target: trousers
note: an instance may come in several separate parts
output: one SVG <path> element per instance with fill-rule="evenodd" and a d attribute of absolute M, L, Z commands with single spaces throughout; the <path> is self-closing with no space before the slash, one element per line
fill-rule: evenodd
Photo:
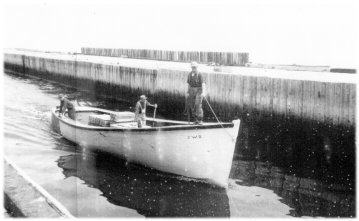
<path fill-rule="evenodd" d="M 200 87 L 189 87 L 189 95 L 187 99 L 188 111 L 191 116 L 194 116 L 195 120 L 198 121 L 202 121 L 203 119 L 203 115 L 202 102 L 203 98 L 201 94 L 202 94 L 202 88 Z"/>
<path fill-rule="evenodd" d="M 137 122 L 138 126 L 138 128 L 142 128 L 142 127 L 146 126 L 146 115 L 144 113 L 138 114 L 138 117 L 137 115 L 135 121 Z"/>
<path fill-rule="evenodd" d="M 73 119 L 74 121 L 75 119 L 76 113 L 74 108 L 68 108 L 68 114 L 69 118 Z"/>

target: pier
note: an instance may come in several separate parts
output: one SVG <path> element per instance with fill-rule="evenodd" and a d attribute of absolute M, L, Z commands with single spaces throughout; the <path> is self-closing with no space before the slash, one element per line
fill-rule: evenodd
<path fill-rule="evenodd" d="M 37 184 L 19 168 L 12 162 L 8 159 L 5 158 L 4 167 L 5 174 L 4 179 L 4 206 L 7 210 L 10 215 L 16 217 L 21 217 L 38 218 L 42 217 L 53 218 L 74 218 L 61 203 L 60 203 L 45 191 L 42 187 Z"/>
<path fill-rule="evenodd" d="M 200 65 L 199 69 L 204 76 L 208 91 L 208 99 L 214 106 L 216 111 L 223 120 L 255 114 L 262 116 L 280 115 L 286 118 L 300 118 L 334 125 L 355 126 L 355 108 L 356 80 L 355 76 L 338 73 L 320 72 L 294 71 L 240 67 L 223 68 L 222 72 L 214 71 L 211 66 Z M 139 93 L 144 93 L 153 98 L 161 105 L 162 110 L 174 109 L 174 105 L 178 108 L 182 107 L 186 89 L 186 80 L 189 70 L 189 64 L 185 63 L 150 60 L 96 56 L 17 51 L 7 51 L 5 55 L 5 68 L 14 70 L 26 74 L 35 75 L 49 79 L 74 79 L 78 85 L 89 90 L 101 90 L 97 85 L 106 85 L 104 92 L 116 97 L 119 91 L 126 91 L 137 97 Z M 178 105 L 167 102 L 169 100 L 174 100 Z"/>

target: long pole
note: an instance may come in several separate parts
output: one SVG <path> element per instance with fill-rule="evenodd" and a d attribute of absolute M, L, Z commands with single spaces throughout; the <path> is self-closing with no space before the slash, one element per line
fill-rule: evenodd
<path fill-rule="evenodd" d="M 221 126 L 225 131 L 232 139 L 234 141 L 235 140 L 232 135 L 228 133 L 228 131 L 224 128 L 222 124 L 217 117 L 213 109 L 208 101 L 204 95 L 204 99 L 207 103 L 216 119 Z"/>
<path fill-rule="evenodd" d="M 154 128 L 155 124 L 156 110 L 157 108 L 155 106 L 154 111 L 153 122 L 153 126 Z"/>

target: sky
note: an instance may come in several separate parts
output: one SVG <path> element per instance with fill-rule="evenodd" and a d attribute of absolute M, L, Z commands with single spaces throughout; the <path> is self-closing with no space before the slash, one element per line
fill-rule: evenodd
<path fill-rule="evenodd" d="M 172 50 L 187 50 L 248 52 L 250 61 L 254 63 L 279 64 L 325 65 L 333 67 L 350 68 L 356 68 L 358 41 L 357 26 L 358 26 L 356 1 L 344 0 L 241 0 L 234 1 L 224 0 L 172 0 L 131 0 L 105 1 L 89 0 L 85 1 L 53 0 L 5 0 L 3 11 L 4 30 L 3 39 L 4 48 L 24 48 L 51 51 L 64 51 L 79 52 L 81 47 L 130 48 L 138 48 Z"/>

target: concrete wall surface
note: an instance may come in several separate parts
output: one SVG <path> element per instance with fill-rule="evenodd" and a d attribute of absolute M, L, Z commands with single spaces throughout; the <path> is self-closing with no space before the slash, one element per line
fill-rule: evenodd
<path fill-rule="evenodd" d="M 237 67 L 228 72 L 216 72 L 205 66 L 200 66 L 199 70 L 203 74 L 208 90 L 208 100 L 212 103 L 215 110 L 222 119 L 229 120 L 247 113 L 257 112 L 261 115 L 269 115 L 278 114 L 285 118 L 292 117 L 302 118 L 335 125 L 346 125 L 353 126 L 355 122 L 356 88 L 356 76 L 338 73 L 273 70 L 254 68 Z M 157 98 L 163 93 L 178 100 L 181 105 L 186 92 L 187 85 L 186 80 L 189 70 L 189 63 L 175 64 L 168 62 L 146 61 L 135 59 L 111 58 L 103 57 L 45 53 L 17 52 L 5 53 L 5 63 L 22 72 L 36 74 L 42 74 L 42 77 L 61 76 L 78 81 L 82 79 L 125 88 L 130 91 L 138 93 L 145 93 Z"/>
<path fill-rule="evenodd" d="M 57 201 L 48 194 L 43 188 L 38 185 L 27 176 L 24 172 L 11 162 L 7 159 L 5 159 L 4 166 L 4 187 L 5 207 L 11 216 L 16 217 L 21 217 L 38 218 L 42 217 L 53 218 L 57 217 L 68 218 L 73 218 L 73 216 Z"/>

